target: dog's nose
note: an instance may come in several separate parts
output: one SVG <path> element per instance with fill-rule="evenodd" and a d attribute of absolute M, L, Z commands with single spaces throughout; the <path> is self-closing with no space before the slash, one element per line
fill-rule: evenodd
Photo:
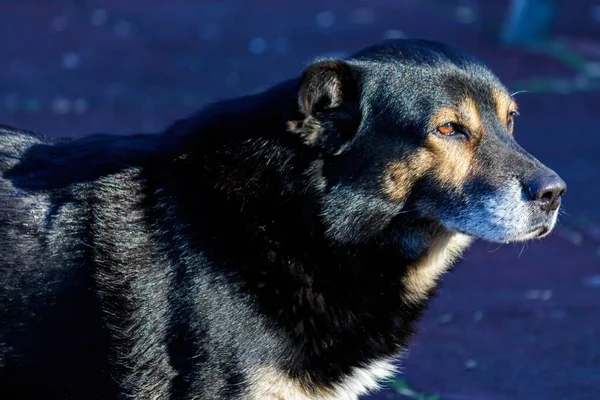
<path fill-rule="evenodd" d="M 540 206 L 544 211 L 548 212 L 555 211 L 560 205 L 561 197 L 566 193 L 567 187 L 565 182 L 556 174 L 550 174 L 547 173 L 543 174 L 537 175 L 529 182 L 528 190 L 530 198 Z"/>

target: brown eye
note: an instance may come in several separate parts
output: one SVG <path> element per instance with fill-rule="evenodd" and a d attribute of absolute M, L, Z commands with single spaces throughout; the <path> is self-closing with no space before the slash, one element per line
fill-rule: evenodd
<path fill-rule="evenodd" d="M 437 128 L 437 132 L 442 135 L 447 136 L 452 135 L 456 132 L 456 128 L 454 124 L 449 122 L 442 125 Z"/>
<path fill-rule="evenodd" d="M 519 114 L 518 113 L 517 111 L 512 111 L 508 113 L 506 124 L 509 130 L 512 130 L 514 123 L 514 117 Z"/>

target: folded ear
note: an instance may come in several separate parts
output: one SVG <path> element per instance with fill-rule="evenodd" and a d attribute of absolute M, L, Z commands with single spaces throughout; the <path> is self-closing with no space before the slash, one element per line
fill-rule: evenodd
<path fill-rule="evenodd" d="M 317 148 L 327 153 L 334 154 L 340 153 L 344 147 L 355 135 L 360 121 L 358 84 L 350 65 L 340 60 L 333 61 L 320 61 L 312 65 L 303 73 L 298 94 L 298 103 L 299 119 L 288 121 L 288 130 L 293 133 L 299 135 L 306 145 Z"/>

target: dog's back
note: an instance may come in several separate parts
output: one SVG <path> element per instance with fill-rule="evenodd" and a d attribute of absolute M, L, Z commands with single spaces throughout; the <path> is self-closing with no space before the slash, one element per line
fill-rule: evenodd
<path fill-rule="evenodd" d="M 203 261 L 201 254 L 190 256 L 177 230 L 183 226 L 171 213 L 161 169 L 171 141 L 160 135 L 117 136 L 97 135 L 75 140 L 48 139 L 5 127 L 0 133 L 0 338 L 0 398 L 10 394 L 12 399 L 46 398 L 67 399 L 111 399 L 127 395 L 133 398 L 171 398 L 185 392 L 202 393 L 205 398 L 238 398 L 244 389 L 240 369 L 253 370 L 245 365 L 256 359 L 255 348 L 262 348 L 260 358 L 267 358 L 277 345 L 255 313 L 239 293 L 236 285 Z"/>
<path fill-rule="evenodd" d="M 133 177 L 139 155 L 149 139 L 140 137 L 130 138 L 99 135 L 81 140 L 65 140 L 45 138 L 8 127 L 1 127 L 0 133 L 0 367 L 4 370 L 0 376 L 0 388 L 14 388 L 16 398 L 29 398 L 33 395 L 68 398 L 78 398 L 90 388 L 105 388 L 108 394 L 115 383 L 107 372 L 107 334 L 97 294 L 99 282 L 98 271 L 91 270 L 89 261 L 101 257 L 94 248 L 92 224 L 97 224 L 97 210 L 106 208 L 119 193 L 119 188 L 127 188 L 125 198 L 135 200 Z M 113 213 L 113 218 L 122 218 L 127 202 L 119 198 L 120 213 Z M 52 391 L 58 381 L 67 383 L 65 392 L 57 393 Z M 116 233 L 107 226 L 103 237 L 115 237 Z"/>

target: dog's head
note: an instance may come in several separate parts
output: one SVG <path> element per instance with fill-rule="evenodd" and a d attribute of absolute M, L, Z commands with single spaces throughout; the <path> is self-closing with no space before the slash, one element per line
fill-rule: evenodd
<path fill-rule="evenodd" d="M 299 136 L 304 144 L 318 150 L 322 154 L 323 198 L 323 214 L 330 236 L 339 241 L 359 242 L 383 230 L 401 215 L 437 222 L 448 230 L 495 242 L 521 241 L 545 236 L 553 229 L 566 186 L 559 176 L 519 146 L 513 136 L 517 104 L 498 79 L 479 61 L 446 45 L 421 40 L 393 40 L 366 49 L 345 60 L 317 61 L 303 75 L 298 97 L 298 118 L 288 122 L 288 129 Z"/>

